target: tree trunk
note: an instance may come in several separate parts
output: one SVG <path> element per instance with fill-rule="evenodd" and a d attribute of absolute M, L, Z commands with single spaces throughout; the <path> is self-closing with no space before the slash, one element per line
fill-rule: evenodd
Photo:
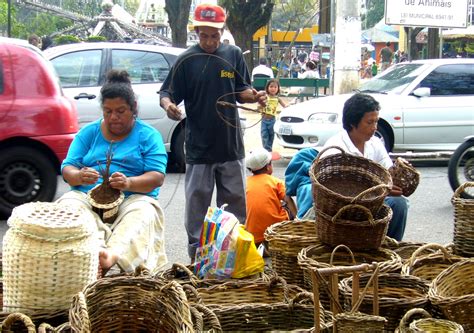
<path fill-rule="evenodd" d="M 191 0 L 165 0 L 165 10 L 168 15 L 168 19 L 172 34 L 172 45 L 176 47 L 181 47 L 185 48 L 187 43 L 187 36 L 188 32 L 187 28 L 189 15 L 190 11 Z"/>
<path fill-rule="evenodd" d="M 416 37 L 421 30 L 423 30 L 423 28 L 422 27 L 418 27 L 414 28 L 404 27 L 405 31 L 407 35 L 409 47 L 408 45 L 408 57 L 410 61 L 412 60 L 416 60 L 419 58 L 418 54 L 419 50 L 418 46 L 416 42 Z"/>
<path fill-rule="evenodd" d="M 440 41 L 439 36 L 439 29 L 437 28 L 429 28 L 428 33 L 428 58 L 433 59 L 439 58 L 440 57 L 440 53 L 439 49 L 440 45 L 439 46 Z"/>

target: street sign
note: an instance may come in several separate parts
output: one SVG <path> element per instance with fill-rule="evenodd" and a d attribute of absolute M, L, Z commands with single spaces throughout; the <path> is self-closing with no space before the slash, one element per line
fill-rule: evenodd
<path fill-rule="evenodd" d="M 468 8 L 469 0 L 385 0 L 385 23 L 389 25 L 399 25 L 408 26 L 429 27 L 458 28 L 466 28 L 468 21 Z"/>

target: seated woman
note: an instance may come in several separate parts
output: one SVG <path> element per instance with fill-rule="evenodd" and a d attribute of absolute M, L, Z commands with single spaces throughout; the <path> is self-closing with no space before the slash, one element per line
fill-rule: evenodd
<path fill-rule="evenodd" d="M 116 264 L 124 271 L 131 272 L 139 265 L 146 266 L 152 273 L 167 263 L 164 241 L 164 214 L 157 200 L 160 186 L 164 183 L 167 160 L 167 155 L 160 132 L 137 118 L 137 102 L 127 72 L 113 70 L 108 73 L 106 82 L 101 89 L 101 102 L 103 117 L 83 127 L 72 142 L 67 155 L 61 166 L 63 177 L 73 190 L 64 194 L 58 201 L 70 205 L 77 205 L 85 207 L 94 215 L 103 241 L 104 248 L 100 253 L 99 259 L 102 270 L 105 272 Z M 110 169 L 110 187 L 124 192 L 125 200 L 120 204 L 117 217 L 112 225 L 103 223 L 99 216 L 93 210 L 87 199 L 87 192 L 103 181 L 100 171 L 106 164 L 106 156 L 111 146 L 112 158 Z"/>

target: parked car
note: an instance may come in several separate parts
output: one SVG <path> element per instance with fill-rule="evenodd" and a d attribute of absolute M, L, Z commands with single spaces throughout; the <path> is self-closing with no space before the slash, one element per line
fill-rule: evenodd
<path fill-rule="evenodd" d="M 57 183 L 57 176 L 60 171 L 60 166 L 78 129 L 77 116 L 74 102 L 66 97 L 62 91 L 58 79 L 52 66 L 43 56 L 40 50 L 25 41 L 5 38 L 0 38 L 0 194 L 0 214 L 8 216 L 15 206 L 32 201 L 52 201 L 56 193 Z"/>
<path fill-rule="evenodd" d="M 361 85 L 358 91 L 372 95 L 381 105 L 377 135 L 384 141 L 387 151 L 436 151 L 453 150 L 463 142 L 465 137 L 474 133 L 474 59 L 431 59 L 399 63 Z M 309 147 L 319 147 L 324 145 L 327 139 L 342 129 L 342 111 L 344 102 L 354 94 L 343 94 L 314 99 L 285 108 L 274 126 L 280 144 L 285 147 L 299 149 Z"/>
<path fill-rule="evenodd" d="M 58 46 L 45 50 L 45 56 L 50 60 L 58 73 L 65 94 L 77 101 L 78 118 L 80 127 L 100 117 L 102 113 L 99 100 L 101 87 L 104 83 L 106 74 L 111 68 L 127 70 L 131 78 L 133 88 L 137 96 L 138 104 L 138 110 L 140 118 L 149 123 L 161 133 L 166 148 L 169 153 L 168 171 L 181 172 L 185 171 L 184 131 L 186 118 L 178 122 L 168 118 L 165 112 L 159 104 L 159 97 L 157 93 L 179 55 L 185 49 L 153 45 L 122 43 L 81 43 Z M 245 128 L 245 118 L 241 118 L 241 126 Z"/>

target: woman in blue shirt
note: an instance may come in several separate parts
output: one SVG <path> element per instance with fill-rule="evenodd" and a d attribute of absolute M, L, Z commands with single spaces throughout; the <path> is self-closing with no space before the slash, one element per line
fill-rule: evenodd
<path fill-rule="evenodd" d="M 167 156 L 162 138 L 158 131 L 137 117 L 137 103 L 127 72 L 113 70 L 108 73 L 107 80 L 101 90 L 101 104 L 104 117 L 83 127 L 72 142 L 67 155 L 61 166 L 63 178 L 71 187 L 71 191 L 63 195 L 58 201 L 71 205 L 79 205 L 85 207 L 95 216 L 100 234 L 104 241 L 104 248 L 100 253 L 99 259 L 102 269 L 106 271 L 116 264 L 124 271 L 133 271 L 138 265 L 143 265 L 153 272 L 167 263 L 164 244 L 164 214 L 157 200 L 160 186 L 164 183 L 167 160 Z M 112 160 L 110 165 L 109 178 L 110 186 L 124 193 L 126 199 L 120 204 L 117 217 L 111 225 L 102 222 L 99 216 L 92 211 L 92 207 L 87 199 L 87 192 L 103 181 L 100 170 L 105 167 L 107 152 L 111 146 Z"/>

